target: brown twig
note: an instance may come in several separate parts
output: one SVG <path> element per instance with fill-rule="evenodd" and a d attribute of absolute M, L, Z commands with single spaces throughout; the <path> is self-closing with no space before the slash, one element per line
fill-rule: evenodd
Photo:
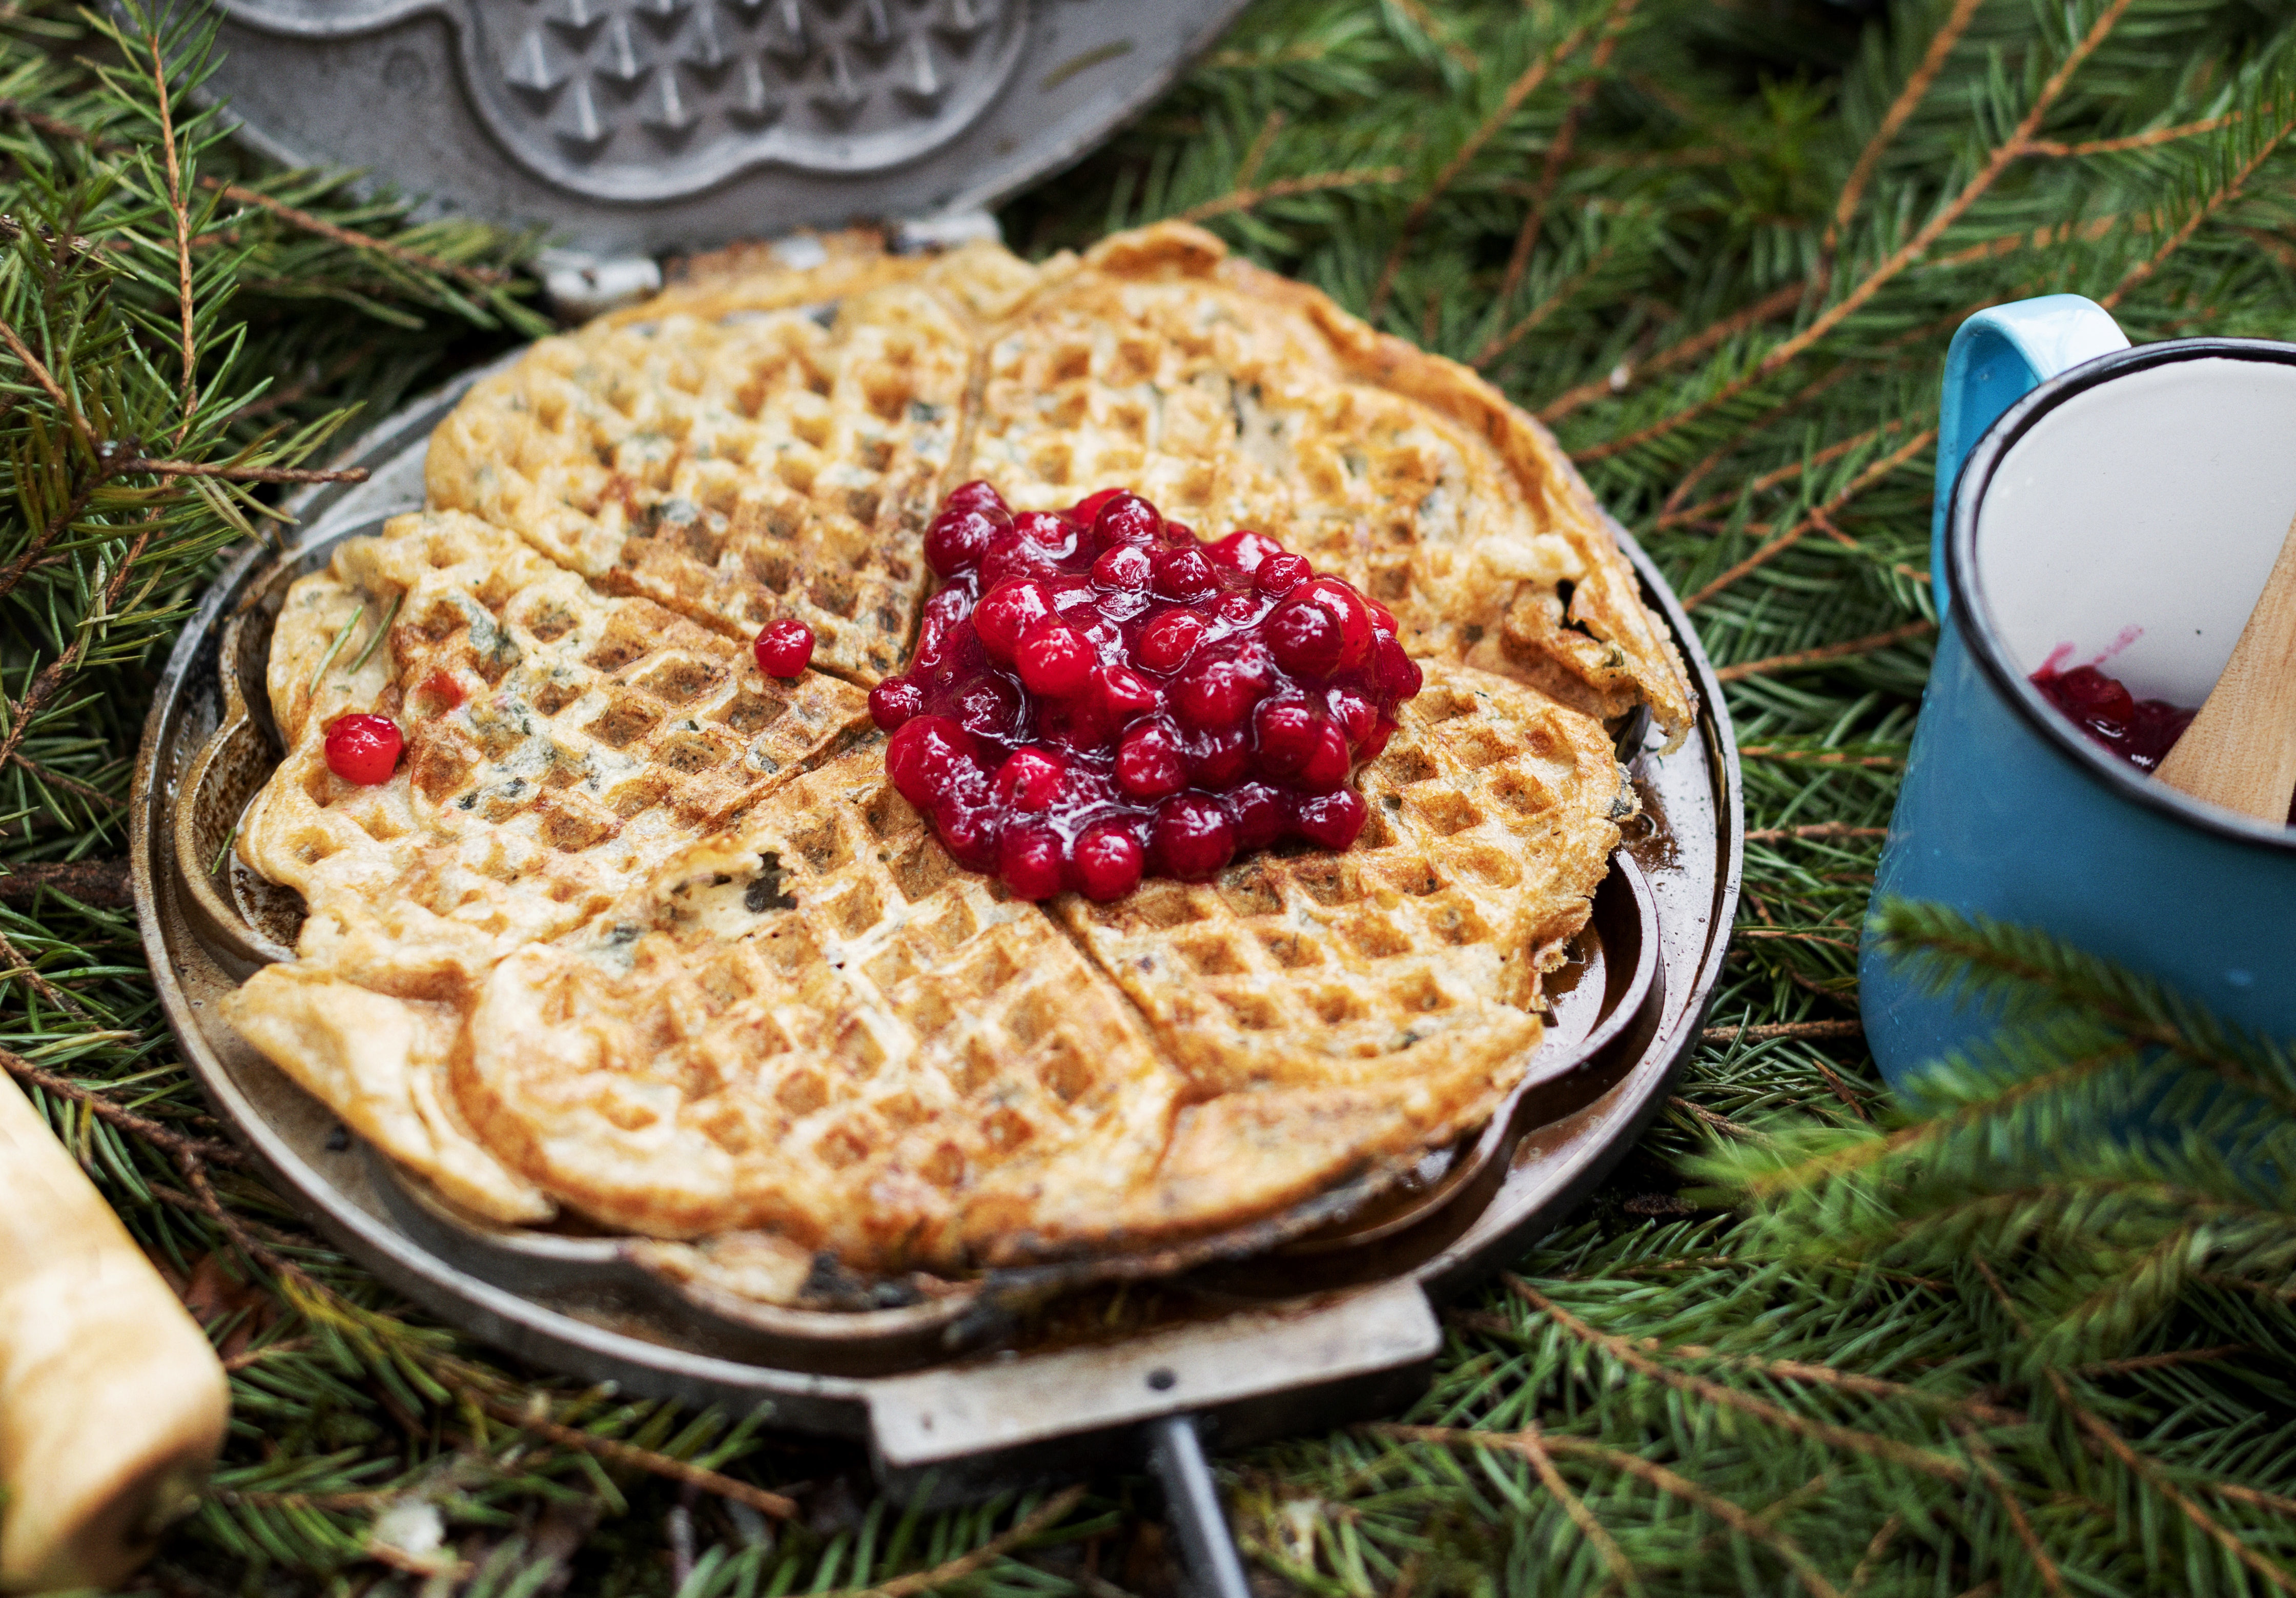
<path fill-rule="evenodd" d="M 93 1115 L 164 1151 L 180 1161 L 190 1160 L 206 1161 L 238 1169 L 252 1169 L 248 1158 L 228 1144 L 184 1135 L 114 1102 L 104 1094 L 78 1086 L 36 1065 L 7 1049 L 0 1047 L 0 1067 L 10 1075 L 57 1097 L 82 1105 Z"/>
<path fill-rule="evenodd" d="M 1830 257 L 1841 230 L 1849 225 L 1883 154 L 1929 91 L 1982 4 L 1982 0 L 1959 0 L 1929 45 L 1922 59 L 1888 109 L 1879 127 L 1861 152 L 1838 200 L 1822 245 Z"/>
<path fill-rule="evenodd" d="M 1732 399 L 1803 355 L 1857 312 L 1898 276 L 1922 259 L 1932 244 L 1978 201 L 2022 154 L 2070 78 L 2117 25 L 2132 0 L 2112 0 L 2041 86 L 2025 117 L 1959 193 L 1934 213 L 1913 235 L 1801 330 L 1776 345 L 1749 372 L 1694 403 L 1606 447 L 1613 451 L 1654 440 Z"/>
<path fill-rule="evenodd" d="M 159 36 L 155 32 L 149 40 L 168 202 L 176 231 L 182 371 L 181 414 L 174 439 L 179 447 L 191 428 L 197 404 L 196 359 L 189 224 L 182 196 L 179 160 L 173 133 L 171 100 Z"/>
<path fill-rule="evenodd" d="M 545 1415 L 470 1387 L 459 1388 L 489 1415 L 515 1428 L 610 1463 L 629 1465 L 668 1479 L 683 1482 L 780 1520 L 794 1519 L 800 1511 L 794 1500 L 697 1465 L 636 1446 L 606 1438 L 550 1420 Z M 539 1393 L 530 1396 L 530 1405 L 545 1402 Z"/>
<path fill-rule="evenodd" d="M 2028 146 L 2029 154 L 2048 157 L 2079 157 L 2154 147 L 2180 139 L 2212 132 L 2239 120 L 2242 113 L 2235 111 L 2204 119 L 2156 129 L 2133 135 L 2068 143 L 2035 139 Z"/>
<path fill-rule="evenodd" d="M 1930 427 L 1862 471 L 1832 497 L 1810 510 L 1791 528 L 1771 538 L 1690 595 L 1684 602 L 1685 610 L 1693 610 L 1795 545 L 1813 530 L 1823 530 L 1852 549 L 1859 547 L 1831 525 L 1830 517 L 1863 491 L 1931 446 L 1938 430 Z"/>
<path fill-rule="evenodd" d="M 4 737 L 0 737 L 0 766 L 12 759 L 42 708 L 69 679 L 89 635 L 85 627 L 64 651 L 39 672 L 12 709 L 12 720 Z M 147 520 L 104 587 L 95 615 L 109 613 L 158 526 L 157 520 Z M 4 696 L 0 696 L 0 708 L 4 708 Z"/>
<path fill-rule="evenodd" d="M 369 477 L 366 468 L 316 469 L 249 466 L 136 457 L 119 463 L 114 470 L 121 474 L 149 473 L 168 476 L 187 476 L 214 478 L 234 481 L 297 483 L 362 482 Z"/>
<path fill-rule="evenodd" d="M 0 869 L 0 903 L 18 909 L 30 906 L 42 890 L 54 891 L 94 907 L 122 908 L 134 904 L 127 862 L 101 860 L 59 863 L 12 863 Z"/>
<path fill-rule="evenodd" d="M 20 554 L 0 572 L 0 598 L 4 598 L 35 566 L 56 537 L 84 511 L 96 490 L 116 468 L 101 456 L 62 510 L 47 522 Z"/>
<path fill-rule="evenodd" d="M 71 403 L 46 366 L 34 355 L 12 325 L 0 319 L 0 337 L 55 406 L 62 411 L 91 455 L 101 459 L 101 452 L 92 430 L 76 406 Z"/>
<path fill-rule="evenodd" d="M 2097 301 L 2108 311 L 2115 307 L 2128 292 L 2147 280 L 2164 260 L 2187 242 L 2202 224 L 2240 196 L 2247 181 L 2296 127 L 2296 116 L 2284 121 L 2222 185 L 2214 191 L 2146 259 L 2129 270 L 2114 288 Z"/>
<path fill-rule="evenodd" d="M 1406 213 L 1393 246 L 1384 262 L 1369 302 L 1367 316 L 1375 322 L 1386 306 L 1395 276 L 1414 236 L 1442 194 L 1543 82 L 1557 63 L 1575 52 L 1587 31 L 1582 23 L 1538 58 L 1511 83 L 1496 107 L 1456 151 L 1428 190 L 1416 200 Z"/>
<path fill-rule="evenodd" d="M 1561 124 L 1544 157 L 1538 184 L 1512 249 L 1496 301 L 1503 306 L 1512 300 L 1545 224 L 1547 209 L 1572 150 L 1578 127 L 1636 6 L 1636 0 L 1613 0 L 1589 61 L 1587 73 L 1575 88 Z"/>
<path fill-rule="evenodd" d="M 1814 1441 L 1860 1453 L 1965 1486 L 1971 1476 L 1968 1467 L 1945 1455 L 1890 1438 L 1794 1414 L 1757 1397 L 1702 1377 L 1670 1370 L 1637 1348 L 1629 1340 L 1599 1332 L 1559 1306 L 1521 1278 L 1509 1274 L 1505 1279 L 1509 1289 L 1578 1340 L 1650 1378 Z"/>
<path fill-rule="evenodd" d="M 1727 683 L 1873 652 L 1935 632 L 1936 623 L 1923 619 L 1876 634 L 1831 644 L 1724 667 L 1716 671 L 1717 680 Z"/>
<path fill-rule="evenodd" d="M 1802 475 L 1805 471 L 1830 463 L 1903 427 L 1902 419 L 1894 419 L 1826 447 L 1807 458 L 1761 474 L 1746 485 L 1743 492 L 1749 495 L 1765 492 Z M 1739 492 L 1718 495 L 1685 508 L 1663 507 L 1653 524 L 1659 529 L 1702 520 L 1730 509 L 1740 498 Z M 1684 485 L 1691 484 L 1702 470 L 1685 477 Z"/>
<path fill-rule="evenodd" d="M 1889 756 L 1857 756 L 1840 751 L 1821 750 L 1801 750 L 1773 745 L 1741 745 L 1738 751 L 1742 758 L 1770 759 L 1782 762 L 1892 770 L 1902 768 L 1903 758 Z"/>
<path fill-rule="evenodd" d="M 1995 1463 L 1993 1451 L 1976 1427 L 1957 1418 L 1951 1422 L 2002 1507 L 2020 1544 L 2023 1546 L 2047 1591 L 2056 1598 L 2064 1598 L 2066 1588 L 2059 1569 L 2042 1545 L 2018 1496 Z"/>
<path fill-rule="evenodd" d="M 865 1588 L 846 1588 L 825 1594 L 824 1598 L 901 1598 L 952 1586 L 996 1561 L 1064 1518 L 1085 1496 L 1085 1487 L 1078 1484 L 1062 1489 L 1019 1522 L 979 1548 L 932 1568 Z"/>
<path fill-rule="evenodd" d="M 70 792 L 88 802 L 116 809 L 120 801 L 91 784 L 52 769 L 25 754 L 20 748 L 11 755 L 9 762 L 30 774 L 41 783 Z"/>
<path fill-rule="evenodd" d="M 1807 285 L 1799 282 L 1776 291 L 1716 324 L 1637 364 L 1625 364 L 1628 384 L 1636 378 L 1665 371 L 1698 358 L 1749 329 L 1796 307 L 1807 291 Z M 1588 402 L 1617 394 L 1622 389 L 1607 375 L 1564 391 L 1536 412 L 1539 420 L 1551 425 Z M 1573 453 L 1581 460 L 1602 458 L 1625 444 L 1599 446 Z"/>
<path fill-rule="evenodd" d="M 1747 832 L 1745 842 L 1767 842 L 1792 840 L 1829 840 L 1841 838 L 1879 838 L 1886 836 L 1887 828 L 1857 826 L 1843 823 L 1831 822 L 1782 828 L 1760 829 Z"/>
<path fill-rule="evenodd" d="M 1571 295 L 1615 252 L 1616 242 L 1606 242 L 1579 270 L 1557 287 L 1508 329 L 1494 334 L 1472 357 L 1470 364 L 1482 370 L 1569 301 Z"/>
<path fill-rule="evenodd" d="M 1718 1025 L 1704 1027 L 1701 1034 L 1702 1042 L 1713 1043 L 1754 1042 L 1782 1038 L 1806 1039 L 1847 1038 L 1863 1036 L 1863 1023 L 1856 1020 L 1819 1020 L 1741 1026 Z"/>
<path fill-rule="evenodd" d="M 1174 220 L 1196 223 L 1228 212 L 1250 209 L 1268 200 L 1351 186 L 1402 182 L 1406 175 L 1401 167 L 1379 167 L 1305 176 L 1276 180 L 1256 189 L 1240 190 L 1180 212 Z"/>
<path fill-rule="evenodd" d="M 2277 1564 L 2264 1558 L 2171 1483 L 2160 1464 L 2136 1450 L 2107 1422 L 2077 1403 L 2062 1373 L 2052 1370 L 2047 1374 L 2054 1389 L 2078 1425 L 2128 1469 L 2139 1476 L 2191 1522 L 2243 1565 L 2284 1592 L 2296 1592 L 2296 1578 Z"/>

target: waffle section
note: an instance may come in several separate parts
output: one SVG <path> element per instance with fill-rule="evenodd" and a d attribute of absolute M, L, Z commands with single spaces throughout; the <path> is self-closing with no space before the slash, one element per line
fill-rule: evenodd
<path fill-rule="evenodd" d="M 1240 862 L 1205 884 L 1156 881 L 1107 906 L 1065 897 L 1057 912 L 1146 1017 L 1160 1044 L 1202 1092 L 1240 1093 L 1275 1086 L 1374 1088 L 1475 1077 L 1528 1053 L 1538 1038 L 1539 977 L 1562 962 L 1636 800 L 1599 726 L 1508 679 L 1437 661 L 1420 695 L 1400 707 L 1398 734 L 1359 779 L 1370 814 L 1363 834 L 1349 851 L 1267 854 Z"/>
<path fill-rule="evenodd" d="M 1571 741 L 1571 716 L 1511 682 L 1441 666 L 1431 716 L 1409 720 L 1374 773 L 1382 835 L 1361 856 L 1306 855 L 1253 862 L 1175 896 L 1206 906 L 1179 930 L 1103 938 L 1080 900 L 1032 907 L 955 865 L 883 775 L 881 749 L 866 746 L 776 791 L 737 832 L 683 854 L 580 935 L 520 951 L 495 970 L 472 1013 L 463 1105 L 483 1140 L 521 1176 L 601 1225 L 660 1238 L 763 1233 L 865 1271 L 953 1273 L 1147 1249 L 1267 1221 L 1352 1178 L 1393 1170 L 1488 1116 L 1539 1040 L 1536 971 L 1581 924 L 1628 800 L 1597 731 Z M 1242 1058 L 1193 1047 L 1185 1012 L 1204 985 L 1175 945 L 1199 959 L 1221 930 L 1262 951 L 1249 984 L 1300 1014 L 1293 1048 Z M 1573 844 L 1536 881 L 1525 844 L 1562 832 Z M 1356 1007 L 1356 1024 L 1336 1028 L 1316 1007 L 1336 994 Z M 1539 819 L 1459 825 L 1463 805 Z M 1130 902 L 1151 924 L 1170 896 L 1146 889 Z M 1496 714 L 1505 731 L 1478 739 L 1467 725 Z M 1417 957 L 1391 940 L 1425 938 Z"/>
<path fill-rule="evenodd" d="M 236 848 L 251 869 L 302 894 L 307 910 L 295 964 L 265 968 L 229 1001 L 230 1019 L 258 1047 L 389 1152 L 427 1168 L 456 1127 L 444 1075 L 460 1026 L 450 1014 L 512 949 L 577 930 L 676 851 L 735 822 L 760 799 L 867 725 L 861 691 L 816 672 L 788 684 L 763 678 L 744 650 L 642 599 L 606 597 L 499 530 L 461 514 L 398 518 L 381 537 L 346 543 L 325 571 L 293 585 L 275 628 L 269 693 L 290 752 L 244 816 Z M 390 782 L 368 787 L 342 782 L 327 768 L 324 725 L 350 709 L 391 715 L 407 733 L 406 752 Z M 448 1169 L 442 1184 L 484 1214 L 531 1220 L 548 1208 L 514 1184 Z M 387 640 L 371 638 L 384 615 L 393 618 Z"/>
<path fill-rule="evenodd" d="M 976 301 L 996 302 L 1001 264 L 964 250 L 941 260 L 863 263 L 843 253 L 813 273 L 778 270 L 677 290 L 648 316 L 608 318 L 538 345 L 512 369 L 480 385 L 433 433 L 425 472 L 431 508 L 465 511 L 516 532 L 544 554 L 611 591 L 644 596 L 737 639 L 783 616 L 802 620 L 816 636 L 816 665 L 866 684 L 900 667 L 928 582 L 921 542 L 957 443 L 971 365 Z"/>
<path fill-rule="evenodd" d="M 1414 655 L 1472 660 L 1605 719 L 1644 702 L 1677 741 L 1694 714 L 1686 673 L 1579 479 L 1549 436 L 1471 371 L 1372 330 L 1312 289 L 1230 259 L 1216 237 L 1169 223 L 1111 237 L 1081 257 L 1047 263 L 1040 289 L 993 337 L 968 475 L 991 479 L 1017 508 L 1054 508 L 1103 486 L 1129 487 L 1210 536 L 1255 527 L 1390 606 Z"/>

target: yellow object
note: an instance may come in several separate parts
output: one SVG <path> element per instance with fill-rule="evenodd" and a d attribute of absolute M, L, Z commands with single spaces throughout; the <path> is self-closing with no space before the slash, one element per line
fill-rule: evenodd
<path fill-rule="evenodd" d="M 0 1593 L 36 1593 L 115 1584 L 151 1553 L 160 1529 L 188 1504 L 215 1461 L 228 1416 L 228 1382 L 206 1338 L 85 1175 L 14 1086 L 0 1077 Z"/>

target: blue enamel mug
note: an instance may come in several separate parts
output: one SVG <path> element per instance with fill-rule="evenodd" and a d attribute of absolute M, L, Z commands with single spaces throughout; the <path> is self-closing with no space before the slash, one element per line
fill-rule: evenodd
<path fill-rule="evenodd" d="M 1931 570 L 1942 631 L 1874 886 L 1875 898 L 1914 897 L 2032 926 L 2166 982 L 2232 1021 L 2267 1034 L 2296 1035 L 2296 832 L 2249 820 L 2169 790 L 2097 744 L 2051 706 L 2028 679 L 2038 669 L 2094 663 L 2144 698 L 2197 707 L 2220 674 L 2296 513 L 2296 344 L 2204 338 L 2132 347 L 2104 309 L 2079 296 L 2055 295 L 1990 308 L 1969 318 L 1952 339 L 1945 370 Z M 1961 996 L 1934 996 L 1868 941 L 1859 964 L 1866 1033 L 1884 1077 L 1902 1091 L 1927 1064 L 1990 1030 L 1990 1014 Z"/>

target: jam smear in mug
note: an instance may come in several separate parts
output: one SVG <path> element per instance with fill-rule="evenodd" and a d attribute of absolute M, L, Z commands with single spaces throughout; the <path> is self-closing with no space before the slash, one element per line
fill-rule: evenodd
<path fill-rule="evenodd" d="M 2101 745 L 2145 773 L 2155 770 L 2197 714 L 2197 709 L 2184 709 L 2156 699 L 2136 700 L 2125 684 L 2091 665 L 2083 665 L 2061 673 L 2046 666 L 2029 679 L 2047 701 Z"/>

